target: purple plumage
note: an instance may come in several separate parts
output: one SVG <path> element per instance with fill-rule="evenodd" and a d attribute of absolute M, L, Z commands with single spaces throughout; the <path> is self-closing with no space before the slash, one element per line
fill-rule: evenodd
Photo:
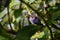
<path fill-rule="evenodd" d="M 41 23 L 39 18 L 33 15 L 30 15 L 29 20 L 31 23 L 31 24 L 35 24 L 40 25 Z"/>

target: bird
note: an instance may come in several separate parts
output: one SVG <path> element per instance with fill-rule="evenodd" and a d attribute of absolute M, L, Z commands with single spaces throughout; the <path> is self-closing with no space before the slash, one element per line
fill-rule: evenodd
<path fill-rule="evenodd" d="M 36 15 L 32 14 L 29 16 L 29 20 L 31 24 L 42 25 L 43 25 L 41 22 L 41 21 Z"/>
<path fill-rule="evenodd" d="M 35 25 L 40 26 L 40 30 L 38 31 L 42 32 L 45 26 L 41 23 L 41 21 L 36 15 L 32 14 L 29 16 L 29 21 L 31 25 Z"/>

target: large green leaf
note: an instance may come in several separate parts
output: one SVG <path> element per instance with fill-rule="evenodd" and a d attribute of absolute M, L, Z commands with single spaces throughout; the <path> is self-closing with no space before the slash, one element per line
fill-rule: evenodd
<path fill-rule="evenodd" d="M 0 40 L 8 40 L 8 39 L 2 36 L 0 36 Z"/>
<path fill-rule="evenodd" d="M 3 38 L 3 39 L 10 40 L 11 39 L 12 40 L 14 38 L 12 34 L 11 36 L 11 34 L 6 32 L 5 30 L 1 29 L 0 30 L 0 36 L 4 37 Z M 1 40 L 1 37 L 0 39 Z"/>
<path fill-rule="evenodd" d="M 19 31 L 17 35 L 18 40 L 30 40 L 30 37 L 34 34 L 39 30 L 41 26 L 40 26 L 28 25 L 30 26 L 23 27 L 21 31 L 20 29 L 20 33 Z"/>

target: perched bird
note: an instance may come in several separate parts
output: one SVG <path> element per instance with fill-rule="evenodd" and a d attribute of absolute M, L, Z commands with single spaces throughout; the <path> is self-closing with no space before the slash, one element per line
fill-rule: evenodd
<path fill-rule="evenodd" d="M 44 25 L 42 24 L 40 19 L 36 16 L 32 14 L 29 16 L 29 21 L 32 25 L 36 25 L 40 26 L 40 30 L 38 31 L 42 32 L 44 27 Z"/>
<path fill-rule="evenodd" d="M 41 21 L 38 17 L 33 14 L 31 14 L 29 18 L 30 23 L 33 24 L 42 25 L 40 21 Z"/>
<path fill-rule="evenodd" d="M 58 28 L 60 28 L 60 20 L 57 20 L 58 24 L 57 25 Z"/>

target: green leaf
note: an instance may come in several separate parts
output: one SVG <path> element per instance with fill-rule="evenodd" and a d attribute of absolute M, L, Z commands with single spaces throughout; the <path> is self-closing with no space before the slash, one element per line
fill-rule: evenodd
<path fill-rule="evenodd" d="M 32 3 L 36 0 L 26 0 L 24 1 L 29 2 L 30 5 Z"/>
<path fill-rule="evenodd" d="M 2 36 L 0 36 L 0 40 L 8 40 L 8 39 Z"/>
<path fill-rule="evenodd" d="M 44 34 L 44 32 L 41 32 L 39 36 L 37 37 L 39 38 L 43 38 Z"/>
<path fill-rule="evenodd" d="M 7 12 L 6 8 L 1 12 L 0 13 L 0 18 L 7 14 Z"/>
<path fill-rule="evenodd" d="M 11 0 L 11 3 L 8 5 L 10 5 L 10 9 L 14 4 L 14 0 Z"/>
<path fill-rule="evenodd" d="M 30 37 L 34 34 L 39 30 L 41 26 L 40 26 L 28 25 L 30 26 L 23 27 L 22 30 L 21 29 L 19 33 L 18 31 L 17 37 L 18 39 L 23 40 L 28 40 L 29 39 L 30 40 Z"/>
<path fill-rule="evenodd" d="M 4 37 L 2 38 L 8 40 L 12 40 L 14 37 L 10 34 L 5 31 L 6 30 L 0 29 L 0 36 Z M 1 39 L 1 38 L 0 37 L 0 39 Z"/>
<path fill-rule="evenodd" d="M 14 11 L 14 15 L 16 18 L 20 17 L 22 13 L 22 9 L 19 9 Z"/>
<path fill-rule="evenodd" d="M 60 18 L 60 11 L 56 11 L 58 12 L 54 12 L 52 15 L 52 20 L 59 19 L 60 19 L 59 16 Z"/>

